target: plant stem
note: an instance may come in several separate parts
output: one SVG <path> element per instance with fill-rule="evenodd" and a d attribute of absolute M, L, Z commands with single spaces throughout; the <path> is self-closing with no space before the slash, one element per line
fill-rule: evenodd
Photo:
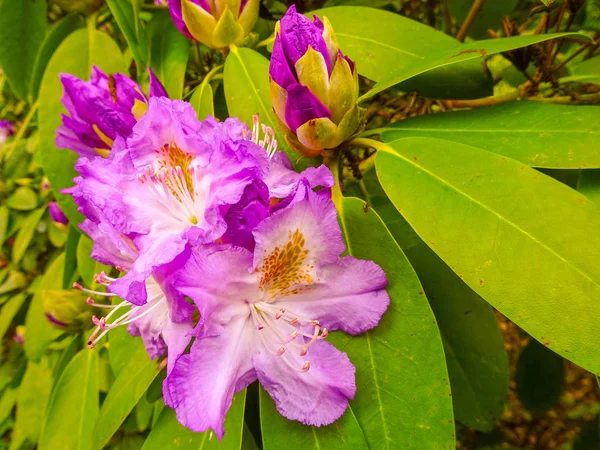
<path fill-rule="evenodd" d="M 343 197 L 340 176 L 340 166 L 339 162 L 341 157 L 341 152 L 335 151 L 330 154 L 323 154 L 323 162 L 331 171 L 333 175 L 334 179 L 334 184 L 332 188 L 332 200 L 335 205 L 337 210 L 340 211 L 342 206 L 341 202 Z"/>
<path fill-rule="evenodd" d="M 595 45 L 593 44 L 588 43 L 583 45 L 576 51 L 566 59 L 557 66 L 552 69 L 553 72 L 556 72 L 563 68 L 563 67 L 584 51 L 591 45 Z"/>
<path fill-rule="evenodd" d="M 515 89 L 515 90 L 507 94 L 476 99 L 470 100 L 446 100 L 441 102 L 445 107 L 452 108 L 457 108 L 478 107 L 494 105 L 500 104 L 516 100 L 520 98 L 521 94 L 521 89 Z"/>
<path fill-rule="evenodd" d="M 456 37 L 459 42 L 464 42 L 469 30 L 473 23 L 478 13 L 484 5 L 485 0 L 475 0 L 469 12 Z"/>

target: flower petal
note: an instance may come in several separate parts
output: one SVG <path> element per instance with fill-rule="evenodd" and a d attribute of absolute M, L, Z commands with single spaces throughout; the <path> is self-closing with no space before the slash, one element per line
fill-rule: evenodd
<path fill-rule="evenodd" d="M 299 181 L 303 179 L 307 180 L 311 188 L 315 188 L 320 186 L 327 187 L 333 186 L 334 182 L 333 176 L 330 170 L 324 165 L 316 167 L 310 167 L 299 173 L 293 170 L 292 165 L 286 154 L 282 151 L 277 151 L 272 158 L 270 164 L 270 171 L 265 181 L 269 189 L 270 196 L 281 199 L 290 195 L 294 190 Z"/>
<path fill-rule="evenodd" d="M 239 316 L 228 323 L 223 333 L 218 336 L 197 338 L 192 346 L 190 354 L 181 356 L 164 382 L 163 389 L 165 403 L 176 410 L 177 419 L 185 426 L 196 432 L 203 432 L 211 428 L 221 440 L 224 434 L 224 418 L 231 405 L 234 393 L 240 391 L 256 379 L 251 356 L 254 350 L 254 339 L 256 331 L 249 316 L 249 311 L 247 316 Z"/>
<path fill-rule="evenodd" d="M 355 380 L 355 369 L 345 353 L 338 350 L 328 342 L 318 340 L 310 349 L 307 355 L 303 357 L 287 352 L 280 357 L 264 351 L 254 355 L 253 360 L 257 375 L 260 382 L 275 402 L 279 412 L 288 419 L 297 420 L 306 425 L 322 426 L 330 424 L 342 416 L 348 405 L 348 400 L 353 399 L 356 391 Z M 299 372 L 290 367 L 284 360 L 284 356 L 299 368 L 306 362 L 310 360 L 310 368 L 306 373 Z"/>
<path fill-rule="evenodd" d="M 317 272 L 318 280 L 313 284 L 305 287 L 297 295 L 287 296 L 276 303 L 283 308 L 319 321 L 321 325 L 331 331 L 340 329 L 349 334 L 359 334 L 376 326 L 389 305 L 390 300 L 385 288 L 387 282 L 385 274 L 381 268 L 371 261 L 360 260 L 350 256 L 346 256 L 334 263 L 320 268 Z"/>
<path fill-rule="evenodd" d="M 331 114 L 327 107 L 305 86 L 300 84 L 292 84 L 287 89 L 288 95 L 285 110 L 285 119 L 286 123 L 293 133 L 301 126 L 310 120 L 321 118 L 330 118 Z"/>

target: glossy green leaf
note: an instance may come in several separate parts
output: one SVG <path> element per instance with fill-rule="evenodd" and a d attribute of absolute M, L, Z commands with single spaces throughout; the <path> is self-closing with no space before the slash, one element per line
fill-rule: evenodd
<path fill-rule="evenodd" d="M 23 223 L 16 236 L 14 244 L 12 248 L 12 262 L 17 263 L 20 261 L 28 247 L 33 237 L 37 227 L 47 207 L 44 206 L 29 215 Z"/>
<path fill-rule="evenodd" d="M 131 335 L 127 332 L 127 327 L 122 326 L 114 329 L 107 336 L 110 348 L 109 357 L 110 367 L 115 378 L 119 377 L 122 371 L 128 364 L 132 355 L 143 355 L 144 345 L 142 339 L 132 339 Z M 121 300 L 115 297 L 113 302 L 118 304 Z M 118 312 L 114 316 L 116 320 L 122 313 Z"/>
<path fill-rule="evenodd" d="M 144 30 L 138 22 L 137 13 L 136 15 L 134 2 L 127 0 L 107 0 L 107 3 L 114 17 L 126 40 L 131 51 L 137 66 L 140 76 L 147 65 L 148 57 L 148 47 Z"/>
<path fill-rule="evenodd" d="M 326 16 L 332 23 L 342 51 L 356 62 L 357 71 L 365 77 L 378 82 L 391 76 L 403 67 L 411 67 L 424 61 L 432 54 L 438 54 L 445 50 L 445 54 L 451 54 L 459 43 L 453 38 L 419 22 L 397 14 L 373 8 L 343 6 L 315 11 L 319 17 Z M 418 91 L 420 95 L 438 98 L 477 98 L 492 95 L 493 81 L 484 74 L 480 63 L 473 61 L 456 67 L 442 68 L 437 72 L 423 75 L 398 87 L 406 92 Z"/>
<path fill-rule="evenodd" d="M 600 205 L 600 169 L 593 170 L 586 170 L 582 171 L 577 188 L 577 190 L 590 199 Z"/>
<path fill-rule="evenodd" d="M 12 450 L 19 450 L 25 441 L 36 443 L 40 435 L 42 425 L 44 421 L 46 408 L 50 394 L 52 383 L 52 373 L 49 363 L 48 358 L 43 358 L 38 364 L 29 361 L 19 388 L 17 398 L 16 420 L 9 449 Z"/>
<path fill-rule="evenodd" d="M 9 270 L 8 275 L 0 285 L 0 295 L 2 295 L 18 289 L 22 288 L 27 285 L 27 280 L 24 274 L 21 272 L 13 270 Z"/>
<path fill-rule="evenodd" d="M 442 344 L 436 322 L 418 279 L 404 254 L 374 210 L 365 208 L 364 202 L 355 198 L 344 198 L 339 211 L 340 221 L 349 253 L 357 258 L 376 261 L 386 273 L 391 304 L 376 328 L 361 335 L 353 337 L 341 334 L 331 337 L 336 346 L 347 353 L 357 368 L 357 395 L 351 405 L 370 447 L 380 449 L 422 449 L 425 442 L 428 448 L 455 448 L 454 424 L 448 377 Z"/>
<path fill-rule="evenodd" d="M 38 50 L 44 38 L 46 30 L 46 2 L 42 0 L 30 1 L 4 1 L 0 2 L 0 54 L 0 65 L 14 92 L 22 99 L 27 99 L 28 87 Z"/>
<path fill-rule="evenodd" d="M 40 281 L 36 293 L 33 297 L 26 316 L 25 325 L 27 332 L 27 337 L 24 344 L 25 352 L 27 356 L 30 360 L 35 362 L 39 361 L 50 343 L 63 332 L 51 325 L 45 316 L 42 301 L 41 290 L 57 289 L 61 289 L 64 270 L 65 255 L 63 253 L 48 265 L 46 271 Z"/>
<path fill-rule="evenodd" d="M 264 450 L 276 450 L 287 447 L 291 441 L 296 447 L 308 450 L 331 449 L 351 449 L 361 450 L 369 448 L 363 432 L 351 407 L 350 406 L 343 416 L 331 425 L 323 427 L 306 426 L 299 422 L 286 419 L 276 409 L 274 402 L 261 385 L 260 390 L 260 418 Z"/>
<path fill-rule="evenodd" d="M 568 187 L 514 160 L 469 146 L 436 139 L 420 138 L 405 138 L 382 146 L 376 160 L 377 175 L 390 199 L 418 234 L 474 291 L 535 338 L 562 356 L 595 373 L 600 373 L 600 356 L 597 351 L 600 319 L 600 305 L 597 301 L 600 291 L 600 253 L 600 212 L 598 206 Z"/>
<path fill-rule="evenodd" d="M 193 106 L 197 114 L 199 120 L 204 120 L 208 115 L 215 116 L 214 107 L 213 92 L 210 84 L 205 78 L 199 86 L 194 91 L 190 100 L 191 105 Z"/>
<path fill-rule="evenodd" d="M 22 211 L 29 211 L 33 209 L 38 205 L 39 201 L 37 195 L 30 187 L 24 186 L 20 186 L 14 191 L 8 199 L 6 203 L 7 206 L 12 209 Z"/>
<path fill-rule="evenodd" d="M 473 23 L 470 25 L 468 36 L 477 39 L 484 39 L 489 38 L 488 29 L 495 30 L 502 28 L 502 20 L 504 16 L 508 16 L 513 10 L 517 4 L 519 0 L 504 0 L 500 1 L 486 1 L 478 12 Z M 473 0 L 448 0 L 447 4 L 450 11 L 456 20 L 459 26 L 463 24 L 474 2 Z"/>
<path fill-rule="evenodd" d="M 77 258 L 76 254 L 81 234 L 75 226 L 69 226 L 65 250 L 65 266 L 63 272 L 63 280 L 62 289 L 70 289 L 72 286 L 74 275 L 77 268 Z"/>
<path fill-rule="evenodd" d="M 470 427 L 482 431 L 491 431 L 502 413 L 508 392 L 509 374 L 508 360 L 504 345 L 504 337 L 498 325 L 493 309 L 462 281 L 456 275 L 426 244 L 421 244 L 407 251 L 407 255 L 419 277 L 439 325 L 442 336 L 453 396 L 454 413 L 457 420 Z"/>
<path fill-rule="evenodd" d="M 561 82 L 570 81 L 584 83 L 600 84 L 600 56 L 591 58 L 572 66 L 569 66 L 570 70 L 570 75 L 566 77 L 561 78 Z"/>
<path fill-rule="evenodd" d="M 168 11 L 162 11 L 154 14 L 152 19 L 148 25 L 147 34 L 150 45 L 150 65 L 155 74 L 163 84 L 170 98 L 177 99 L 182 98 L 185 73 L 189 56 L 189 39 L 178 31 L 173 22 Z"/>
<path fill-rule="evenodd" d="M 129 360 L 111 387 L 102 405 L 99 416 L 94 429 L 91 450 L 102 450 L 116 432 L 143 395 L 159 372 L 157 360 L 150 360 L 143 345 L 134 353 L 129 355 Z"/>
<path fill-rule="evenodd" d="M 77 174 L 73 167 L 78 155 L 70 150 L 57 149 L 54 143 L 57 128 L 61 125 L 61 113 L 65 112 L 61 99 L 63 90 L 59 77 L 59 73 L 69 73 L 87 81 L 90 76 L 92 65 L 97 65 L 107 73 L 126 72 L 125 61 L 117 45 L 107 34 L 89 28 L 75 31 L 62 42 L 50 60 L 42 79 L 39 95 L 39 126 L 41 162 L 60 206 L 73 225 L 80 223 L 82 219 L 73 202 L 71 196 L 62 194 L 59 190 L 73 186 L 73 179 Z"/>
<path fill-rule="evenodd" d="M 31 76 L 29 91 L 30 102 L 37 99 L 41 81 L 45 70 L 52 56 L 63 40 L 70 34 L 83 26 L 83 21 L 81 16 L 74 14 L 69 14 L 53 25 L 48 32 L 36 56 L 35 62 Z"/>
<path fill-rule="evenodd" d="M 543 345 L 533 339 L 522 349 L 518 359 L 515 377 L 516 383 L 516 391 L 520 402 L 527 409 L 534 412 L 544 412 L 553 408 L 558 402 L 563 390 L 565 371 L 563 359 L 543 346 Z"/>
<path fill-rule="evenodd" d="M 549 104 L 531 101 L 520 101 L 494 106 L 411 118 L 397 122 L 382 131 L 382 139 L 387 142 L 406 137 L 419 136 L 441 138 L 474 146 L 515 159 L 531 166 L 549 168 L 593 168 L 600 167 L 600 141 L 596 119 L 600 113 L 600 108 Z"/>
<path fill-rule="evenodd" d="M 8 229 L 10 212 L 5 205 L 0 206 L 0 248 L 5 241 Z"/>
<path fill-rule="evenodd" d="M 78 354 L 81 349 L 81 337 L 78 335 L 74 335 L 70 340 L 67 345 L 64 349 L 59 359 L 56 363 L 53 368 L 53 380 L 59 380 L 61 375 L 76 354 Z M 52 388 L 55 389 L 56 385 Z"/>
<path fill-rule="evenodd" d="M 61 449 L 66 450 L 90 450 L 91 444 L 92 430 L 99 413 L 98 392 L 98 356 L 96 350 L 82 349 L 71 361 L 65 369 L 52 393 L 46 412 L 38 449 L 43 450 Z"/>
<path fill-rule="evenodd" d="M 438 69 L 473 60 L 478 61 L 484 57 L 508 51 L 564 36 L 575 36 L 582 39 L 590 39 L 585 35 L 574 33 L 553 33 L 546 34 L 523 36 L 484 40 L 461 44 L 456 44 L 452 50 L 447 49 L 433 51 L 418 61 L 407 65 L 391 65 L 393 71 L 380 79 L 373 88 L 358 99 L 359 102 L 370 98 L 384 90 L 416 76 L 432 70 Z"/>
<path fill-rule="evenodd" d="M 213 449 L 232 450 L 240 450 L 242 446 L 242 436 L 244 425 L 244 417 L 246 394 L 246 389 L 235 394 L 232 405 L 227 414 L 225 421 L 225 434 L 221 443 L 213 432 L 196 433 L 184 427 L 177 421 L 174 410 L 168 407 L 164 408 L 141 450 L 209 450 Z"/>
<path fill-rule="evenodd" d="M 8 330 L 10 326 L 12 321 L 16 315 L 18 313 L 26 298 L 25 293 L 19 293 L 11 298 L 8 302 L 4 304 L 0 310 L 0 354 L 4 354 L 3 350 L 4 336 Z"/>
<path fill-rule="evenodd" d="M 253 115 L 259 114 L 260 122 L 274 129 L 281 149 L 285 150 L 288 155 L 294 162 L 299 156 L 287 148 L 285 138 L 278 125 L 274 116 L 270 97 L 269 78 L 268 72 L 269 60 L 255 51 L 248 48 L 242 48 L 232 47 L 231 51 L 226 60 L 224 71 L 224 88 L 228 111 L 230 116 L 237 117 L 244 122 L 252 129 Z"/>

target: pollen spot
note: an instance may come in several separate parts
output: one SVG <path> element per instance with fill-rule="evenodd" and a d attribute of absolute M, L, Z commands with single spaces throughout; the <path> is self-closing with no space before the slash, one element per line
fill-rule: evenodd
<path fill-rule="evenodd" d="M 268 290 L 271 297 L 293 295 L 301 292 L 303 288 L 296 286 L 299 284 L 309 284 L 313 282 L 311 271 L 314 266 L 304 264 L 309 251 L 305 247 L 305 240 L 303 234 L 297 229 L 289 234 L 288 242 L 284 245 L 280 247 L 275 247 L 269 255 L 265 257 L 264 261 L 258 270 L 261 275 L 260 288 L 263 291 Z"/>
<path fill-rule="evenodd" d="M 166 144 L 156 151 L 159 159 L 158 163 L 161 168 L 166 167 L 174 169 L 180 166 L 188 190 L 193 198 L 195 194 L 190 166 L 193 157 L 179 148 L 174 142 L 170 144 Z M 171 192 L 177 199 L 181 201 L 181 199 L 178 187 L 169 182 L 168 186 Z"/>

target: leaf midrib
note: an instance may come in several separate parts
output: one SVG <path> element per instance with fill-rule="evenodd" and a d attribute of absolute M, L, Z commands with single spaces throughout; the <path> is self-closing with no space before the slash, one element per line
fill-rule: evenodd
<path fill-rule="evenodd" d="M 389 45 L 382 42 L 378 41 L 368 38 L 360 36 L 354 35 L 345 34 L 345 33 L 336 32 L 336 36 L 342 36 L 346 38 L 361 41 L 367 42 L 378 45 L 385 48 L 388 48 L 399 53 L 405 54 L 422 60 L 426 58 L 424 57 L 407 51 L 400 48 Z"/>
<path fill-rule="evenodd" d="M 528 237 L 542 248 L 546 250 L 589 281 L 600 289 L 600 284 L 587 274 L 564 258 L 553 249 L 542 242 L 519 226 L 487 206 L 452 184 L 446 181 L 424 167 L 418 164 L 414 161 L 395 151 L 390 147 L 385 144 L 380 150 L 393 156 L 397 156 L 406 162 L 425 173 L 435 180 L 438 180 L 441 184 L 446 186 L 452 190 L 496 217 L 503 222 L 511 226 L 524 235 Z"/>
<path fill-rule="evenodd" d="M 391 127 L 385 130 L 384 133 L 388 133 L 400 131 L 412 131 L 435 132 L 443 132 L 448 133 L 459 132 L 474 133 L 472 134 L 481 133 L 496 133 L 511 134 L 528 133 L 537 134 L 542 133 L 565 134 L 595 134 L 594 130 L 589 129 L 587 130 L 571 130 L 555 129 L 551 130 L 541 129 L 534 130 L 530 129 L 510 129 L 506 128 L 492 129 L 477 129 L 455 128 L 431 128 L 411 127 L 399 126 L 397 127 Z"/>

